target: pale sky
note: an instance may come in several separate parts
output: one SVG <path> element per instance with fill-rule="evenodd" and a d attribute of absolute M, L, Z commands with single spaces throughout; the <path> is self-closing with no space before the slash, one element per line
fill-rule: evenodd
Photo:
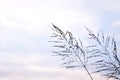
<path fill-rule="evenodd" d="M 83 69 L 64 69 L 64 68 L 60 66 L 61 62 L 57 57 L 52 56 L 53 54 L 51 51 L 51 44 L 47 41 L 51 40 L 50 36 L 52 32 L 51 30 L 52 26 L 51 23 L 53 23 L 58 26 L 64 31 L 68 30 L 74 33 L 75 36 L 82 38 L 83 35 L 86 35 L 85 29 L 82 27 L 86 26 L 96 32 L 98 29 L 102 29 L 104 33 L 112 34 L 116 34 L 115 38 L 118 43 L 120 43 L 120 36 L 119 38 L 120 30 L 120 0 L 0 0 L 0 80 L 81 80 L 89 80 L 89 78 L 86 73 Z M 104 79 L 102 76 L 101 78 L 99 74 L 94 74 L 94 76 L 95 80 L 100 80 Z"/>

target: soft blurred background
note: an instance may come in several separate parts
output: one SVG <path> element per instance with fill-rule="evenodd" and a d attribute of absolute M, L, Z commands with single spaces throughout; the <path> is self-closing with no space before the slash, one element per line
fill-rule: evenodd
<path fill-rule="evenodd" d="M 51 30 L 52 26 L 51 23 L 53 23 L 64 31 L 68 30 L 70 31 L 77 37 L 84 39 L 86 35 L 87 34 L 85 28 L 84 30 L 84 26 L 86 26 L 95 32 L 100 29 L 101 30 L 106 33 L 110 35 L 114 34 L 115 35 L 115 39 L 119 44 L 120 42 L 120 35 L 119 37 L 120 31 L 120 1 L 118 0 L 0 0 L 0 80 L 81 80 L 89 80 L 89 78 L 86 73 L 82 68 L 80 69 L 66 69 L 60 66 L 61 63 L 60 58 L 52 56 L 53 54 L 51 51 L 51 43 L 47 42 L 52 39 L 50 37 L 53 31 Z M 94 78 L 97 80 L 101 80 L 105 78 L 102 77 L 98 74 L 94 74 Z"/>

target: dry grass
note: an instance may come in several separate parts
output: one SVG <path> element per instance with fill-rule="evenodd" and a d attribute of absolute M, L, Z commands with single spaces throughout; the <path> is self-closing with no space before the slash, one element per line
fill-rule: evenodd
<path fill-rule="evenodd" d="M 113 78 L 119 80 L 120 80 L 120 61 L 118 57 L 117 48 L 116 42 L 114 38 L 109 36 L 105 36 L 103 32 L 102 31 L 100 32 L 96 35 L 86 27 L 85 28 L 88 32 L 89 36 L 89 40 L 90 39 L 92 44 L 87 45 L 89 46 L 84 46 L 80 40 L 80 38 L 78 42 L 77 40 L 73 35 L 71 32 L 67 31 L 64 33 L 63 31 L 53 24 L 52 23 L 54 32 L 53 35 L 51 37 L 55 40 L 50 42 L 54 42 L 54 44 L 53 46 L 56 50 L 52 52 L 56 54 L 56 56 L 60 56 L 61 58 L 64 62 L 62 65 L 67 68 L 71 68 L 82 67 L 85 69 L 89 76 L 91 80 L 93 80 L 93 78 L 88 70 L 87 66 L 94 66 L 96 67 L 95 71 L 92 72 L 97 73 L 99 72 L 108 79 Z M 90 60 L 95 60 L 91 62 Z M 92 43 L 92 41 L 93 41 L 95 42 Z"/>

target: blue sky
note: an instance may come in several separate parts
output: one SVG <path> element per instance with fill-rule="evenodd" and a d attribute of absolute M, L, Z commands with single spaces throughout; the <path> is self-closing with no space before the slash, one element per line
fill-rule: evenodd
<path fill-rule="evenodd" d="M 68 30 L 74 33 L 75 36 L 84 39 L 83 34 L 85 37 L 86 33 L 85 30 L 83 26 L 86 26 L 96 32 L 97 32 L 98 29 L 102 29 L 105 33 L 111 34 L 109 35 L 116 34 L 115 38 L 118 43 L 120 43 L 120 36 L 119 38 L 120 30 L 120 1 L 118 0 L 0 0 L 0 80 L 78 80 L 80 79 L 85 80 L 89 80 L 89 77 L 85 77 L 87 76 L 83 69 L 66 70 L 60 66 L 61 61 L 57 58 L 53 56 L 52 55 L 50 46 L 52 45 L 47 41 L 51 40 L 50 36 L 52 32 L 51 30 L 52 26 L 51 23 L 53 23 L 58 26 L 64 31 Z M 99 80 L 104 79 L 98 74 L 94 74 L 96 79 Z"/>

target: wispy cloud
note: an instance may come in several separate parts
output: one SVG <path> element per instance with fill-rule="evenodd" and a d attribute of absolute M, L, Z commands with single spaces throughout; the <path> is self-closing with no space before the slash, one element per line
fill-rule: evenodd
<path fill-rule="evenodd" d="M 56 80 L 77 80 L 81 79 L 84 80 L 88 80 L 89 78 L 85 71 L 81 69 L 66 69 L 58 67 L 52 66 L 53 65 L 49 66 L 51 62 L 50 61 L 48 65 L 43 65 L 43 63 L 48 63 L 48 60 L 49 62 L 51 58 L 52 60 L 52 57 L 48 57 L 48 55 L 38 54 L 31 54 L 30 52 L 28 56 L 28 53 L 20 54 L 16 53 L 18 54 L 8 53 L 10 54 L 6 53 L 2 53 L 1 51 L 0 56 L 1 56 L 0 63 L 1 63 L 0 70 L 0 79 L 3 80 L 29 80 L 27 79 L 32 80 L 51 80 L 49 79 Z M 96 77 L 97 79 L 98 80 L 104 79 L 99 76 L 101 75 L 95 75 L 95 79 Z"/>
<path fill-rule="evenodd" d="M 114 22 L 113 21 L 112 26 L 113 26 L 117 28 L 119 28 L 120 24 L 120 20 L 118 20 Z"/>
<path fill-rule="evenodd" d="M 115 1 L 111 0 L 97 0 L 98 4 L 102 4 L 100 5 L 105 9 L 116 13 L 120 13 L 120 1 L 118 0 L 113 0 Z"/>
<path fill-rule="evenodd" d="M 0 66 L 0 80 L 48 80 L 52 79 L 53 80 L 78 80 L 76 79 L 88 80 L 87 74 L 82 70 L 68 70 L 61 68 L 56 67 L 56 65 L 58 65 L 56 58 L 51 57 L 52 53 L 50 53 L 49 48 L 50 47 L 48 41 L 49 41 L 51 32 L 50 31 L 52 26 L 51 23 L 53 23 L 65 31 L 68 30 L 80 38 L 83 38 L 83 35 L 87 35 L 87 33 L 84 28 L 84 26 L 86 26 L 96 32 L 100 28 L 104 29 L 105 31 L 109 30 L 109 33 L 114 32 L 113 29 L 115 27 L 119 30 L 120 23 L 119 18 L 120 9 L 120 5 L 118 0 L 95 0 L 97 1 L 91 0 L 92 1 L 84 0 L 76 0 L 72 1 L 68 0 L 19 0 L 1 0 L 0 3 Z M 102 78 L 98 75 L 100 74 L 95 74 L 95 76 L 96 80 L 102 80 Z"/>

